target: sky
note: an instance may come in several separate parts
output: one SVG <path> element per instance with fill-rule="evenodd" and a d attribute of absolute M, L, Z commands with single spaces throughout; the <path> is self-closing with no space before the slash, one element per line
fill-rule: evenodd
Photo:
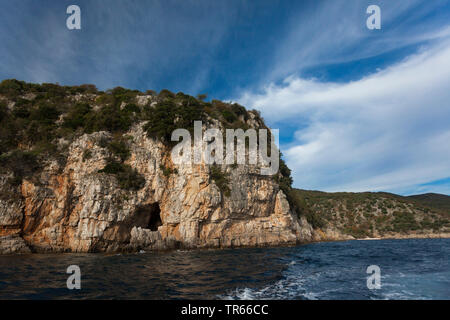
<path fill-rule="evenodd" d="M 406 195 L 430 192 L 450 194 L 450 0 L 418 1 L 338 0 L 320 1 L 257 0 L 252 1 L 172 0 L 151 1 L 91 0 L 18 1 L 0 0 L 0 79 L 14 78 L 30 82 L 56 82 L 63 85 L 95 84 L 102 91 L 118 86 L 145 91 L 166 89 L 195 95 L 206 92 L 209 98 L 238 102 L 250 109 L 258 109 L 269 126 L 280 130 L 280 148 L 294 178 L 294 187 L 327 191 L 386 191 Z M 74 4 L 81 8 L 81 30 L 70 30 L 66 27 L 67 7 Z M 381 10 L 381 30 L 369 30 L 366 25 L 368 5 L 378 5 Z"/>

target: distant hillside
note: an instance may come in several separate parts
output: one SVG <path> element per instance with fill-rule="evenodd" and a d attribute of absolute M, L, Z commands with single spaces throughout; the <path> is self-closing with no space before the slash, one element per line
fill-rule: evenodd
<path fill-rule="evenodd" d="M 325 230 L 332 229 L 341 234 L 351 236 L 355 238 L 376 237 L 394 237 L 402 235 L 448 233 L 450 229 L 450 197 L 445 195 L 429 194 L 406 197 L 388 193 L 380 192 L 348 193 L 344 192 L 332 193 L 294 189 L 292 195 L 301 215 L 305 216 L 315 229 Z"/>
<path fill-rule="evenodd" d="M 428 206 L 439 210 L 443 210 L 449 212 L 450 212 L 450 196 L 441 194 L 431 193 L 425 193 L 427 194 L 423 194 L 408 196 L 407 198 L 413 199 L 418 201 Z"/>

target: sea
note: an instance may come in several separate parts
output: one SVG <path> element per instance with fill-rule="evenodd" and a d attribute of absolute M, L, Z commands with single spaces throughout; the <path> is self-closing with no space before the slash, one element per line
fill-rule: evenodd
<path fill-rule="evenodd" d="M 124 254 L 35 254 L 0 256 L 0 299 L 228 299 L 237 300 L 268 299 L 297 300 L 310 299 L 314 300 L 393 299 L 450 299 L 450 239 L 403 239 L 399 240 L 359 240 L 316 243 L 291 247 L 207 250 L 182 250 L 167 252 L 143 252 Z M 67 283 L 75 284 L 71 266 L 79 266 L 79 289 L 68 289 Z"/>

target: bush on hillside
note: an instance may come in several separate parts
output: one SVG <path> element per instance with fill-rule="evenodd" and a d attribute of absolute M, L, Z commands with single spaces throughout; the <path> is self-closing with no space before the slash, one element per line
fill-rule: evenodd
<path fill-rule="evenodd" d="M 133 190 L 135 191 L 141 189 L 145 184 L 145 178 L 137 172 L 137 170 L 132 168 L 128 165 L 112 160 L 110 160 L 103 169 L 99 170 L 99 173 L 103 173 L 115 175 L 119 184 L 120 188 L 127 190 Z"/>
<path fill-rule="evenodd" d="M 229 178 L 227 174 L 222 172 L 222 171 L 219 166 L 214 165 L 210 167 L 210 177 L 215 183 L 221 192 L 226 196 L 230 196 L 231 191 L 229 187 Z"/>

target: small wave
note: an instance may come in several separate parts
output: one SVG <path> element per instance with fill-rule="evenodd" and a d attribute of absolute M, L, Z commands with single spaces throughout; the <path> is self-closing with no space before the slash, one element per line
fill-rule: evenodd
<path fill-rule="evenodd" d="M 243 288 L 238 288 L 224 295 L 219 295 L 218 298 L 225 300 L 272 300 L 297 299 L 316 300 L 319 298 L 319 294 L 313 292 L 309 292 L 304 289 L 296 284 L 291 284 L 285 285 L 280 282 L 278 282 L 273 285 L 265 287 L 261 289 Z"/>
<path fill-rule="evenodd" d="M 224 295 L 218 297 L 221 299 L 230 300 L 250 300 L 259 299 L 263 300 L 268 299 L 272 299 L 276 300 L 281 299 L 311 299 L 313 300 L 318 298 L 316 293 L 308 292 L 304 286 L 306 279 L 299 275 L 294 273 L 270 285 L 268 285 L 262 288 L 238 288 L 228 292 Z M 296 261 L 292 261 L 289 265 L 294 265 Z"/>
<path fill-rule="evenodd" d="M 396 292 L 389 292 L 383 293 L 381 294 L 382 298 L 382 299 L 389 300 L 403 300 L 414 299 L 421 300 L 428 299 L 425 297 L 416 295 L 415 293 L 404 290 Z"/>

